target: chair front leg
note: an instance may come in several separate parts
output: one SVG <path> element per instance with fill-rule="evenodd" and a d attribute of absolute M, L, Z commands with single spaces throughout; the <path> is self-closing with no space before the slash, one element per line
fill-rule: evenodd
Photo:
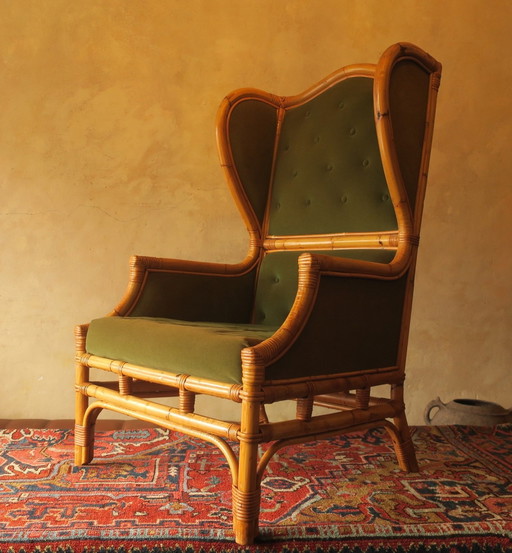
<path fill-rule="evenodd" d="M 88 464 L 93 458 L 94 441 L 94 427 L 90 428 L 85 422 L 85 417 L 89 402 L 88 396 L 84 394 L 82 389 L 85 383 L 89 381 L 89 368 L 78 360 L 85 351 L 85 341 L 87 330 L 87 325 L 76 327 L 75 331 L 76 353 L 77 359 L 75 373 L 75 435 L 74 439 L 75 443 L 75 465 L 80 466 L 84 464 Z"/>
<path fill-rule="evenodd" d="M 243 399 L 242 406 L 241 429 L 239 433 L 240 448 L 239 459 L 239 466 L 237 482 L 233 486 L 233 525 L 236 542 L 240 545 L 252 545 L 258 534 L 258 524 L 260 505 L 261 491 L 257 475 L 259 432 L 260 402 L 253 399 Z"/>

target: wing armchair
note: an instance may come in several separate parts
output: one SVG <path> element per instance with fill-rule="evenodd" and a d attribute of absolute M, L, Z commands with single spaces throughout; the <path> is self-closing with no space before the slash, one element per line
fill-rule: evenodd
<path fill-rule="evenodd" d="M 384 426 L 393 440 L 400 468 L 411 471 L 418 469 L 404 408 L 403 384 L 416 258 L 441 65 L 418 47 L 405 43 L 390 46 L 377 63 L 343 67 L 299 96 L 283 97 L 252 89 L 241 89 L 224 98 L 217 117 L 217 137 L 222 167 L 249 234 L 248 255 L 238 264 L 206 263 L 136 256 L 131 259 L 130 281 L 125 297 L 110 314 L 76 328 L 76 465 L 89 463 L 93 457 L 95 420 L 104 408 L 207 440 L 224 453 L 232 477 L 234 537 L 239 544 L 251 544 L 257 536 L 261 483 L 268 461 L 282 447 L 356 429 Z M 223 420 L 215 413 L 196 413 L 194 399 L 201 393 L 239 405 L 237 420 Z M 288 400 L 297 404 L 289 420 L 269 420 L 264 405 Z M 91 369 L 112 372 L 117 378 L 108 382 L 91 380 Z M 384 385 L 390 388 L 385 397 L 376 397 L 371 388 Z M 165 396 L 179 397 L 173 408 L 157 399 Z M 260 444 L 269 444 L 261 454 Z"/>

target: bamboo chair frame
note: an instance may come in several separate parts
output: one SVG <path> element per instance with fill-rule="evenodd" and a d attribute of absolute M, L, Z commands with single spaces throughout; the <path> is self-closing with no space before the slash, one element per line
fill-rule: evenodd
<path fill-rule="evenodd" d="M 222 166 L 249 233 L 249 247 L 247 257 L 239 264 L 207 263 L 136 256 L 132 257 L 129 285 L 125 296 L 109 316 L 126 316 L 132 313 L 150 272 L 166 272 L 230 277 L 245 274 L 259 264 L 263 250 L 317 250 L 381 248 L 396 251 L 393 261 L 384 264 L 305 252 L 299 259 L 298 291 L 290 313 L 282 325 L 271 337 L 256 345 L 241 350 L 243 384 L 228 384 L 189 375 L 158 370 L 92 355 L 86 352 L 85 341 L 88 325 L 76 327 L 76 405 L 75 464 L 88 464 L 93 458 L 95 421 L 103 408 L 208 441 L 222 450 L 230 469 L 233 488 L 233 523 L 236 542 L 243 545 L 252 544 L 257 536 L 261 481 L 270 458 L 282 447 L 355 430 L 382 427 L 388 431 L 394 443 L 399 465 L 405 471 L 417 471 L 418 467 L 405 414 L 403 394 L 404 373 L 414 274 L 422 207 L 428 170 L 437 92 L 440 80 L 441 65 L 417 47 L 404 43 L 389 47 L 376 65 L 352 65 L 337 71 L 301 95 L 280 97 L 253 89 L 243 89 L 226 97 L 220 107 L 217 119 L 217 138 Z M 398 230 L 389 232 L 290 237 L 269 236 L 256 217 L 239 179 L 232 156 L 227 131 L 231 109 L 238 102 L 248 98 L 257 99 L 277 107 L 280 119 L 291 108 L 306 102 L 341 80 L 354 76 L 374 78 L 375 122 L 384 171 L 398 222 Z M 357 277 L 382 280 L 396 280 L 407 272 L 408 279 L 397 365 L 369 371 L 313 376 L 282 380 L 266 380 L 264 368 L 286 353 L 301 333 L 314 307 L 321 280 L 325 275 L 347 278 Z M 424 143 L 414 218 L 408 201 L 394 144 L 389 95 L 389 78 L 394 64 L 403 59 L 412 59 L 430 74 L 430 89 L 425 125 Z M 224 421 L 194 413 L 194 399 L 197 394 L 205 394 L 241 404 L 240 421 Z M 269 423 L 263 405 L 284 400 L 297 400 L 296 419 Z M 117 376 L 117 381 L 99 382 L 90 380 L 90 368 L 111 372 Z M 372 397 L 370 388 L 384 384 L 390 386 L 390 398 Z M 162 405 L 151 398 L 179 396 L 178 408 Z M 330 407 L 328 414 L 313 415 L 314 405 Z M 258 451 L 259 445 L 267 442 L 271 444 L 260 458 Z M 239 443 L 239 454 L 235 453 L 232 442 Z"/>

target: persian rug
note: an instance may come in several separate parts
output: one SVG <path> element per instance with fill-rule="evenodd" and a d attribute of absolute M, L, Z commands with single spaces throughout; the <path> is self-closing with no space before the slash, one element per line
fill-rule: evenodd
<path fill-rule="evenodd" d="M 262 486 L 261 535 L 256 546 L 242 547 L 234 544 L 231 523 L 231 480 L 222 454 L 212 445 L 161 429 L 97 432 L 95 461 L 88 466 L 78 468 L 73 465 L 73 432 L 68 430 L 0 430 L 0 551 L 14 553 L 39 551 L 43 553 L 237 553 L 243 551 L 258 553 L 500 553 L 512 551 L 512 424 L 494 428 L 454 427 L 414 427 L 413 437 L 422 473 L 404 473 L 399 470 L 390 440 L 385 432 L 376 429 L 282 449 L 269 464 Z"/>

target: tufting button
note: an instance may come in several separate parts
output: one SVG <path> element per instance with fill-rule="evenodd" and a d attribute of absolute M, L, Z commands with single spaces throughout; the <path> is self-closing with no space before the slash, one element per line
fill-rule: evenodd
<path fill-rule="evenodd" d="M 308 118 L 311 116 L 311 111 L 309 110 L 308 109 L 305 113 L 305 117 Z"/>
<path fill-rule="evenodd" d="M 328 172 L 332 172 L 334 167 L 333 166 L 332 164 L 328 164 L 326 165 L 326 169 Z"/>
<path fill-rule="evenodd" d="M 369 165 L 369 161 L 368 159 L 364 159 L 362 163 L 363 167 L 367 167 Z"/>
<path fill-rule="evenodd" d="M 346 195 L 344 195 L 339 198 L 340 203 L 344 204 L 347 203 L 348 199 Z"/>
<path fill-rule="evenodd" d="M 276 209 L 280 209 L 281 207 L 281 206 L 280 202 L 276 202 L 275 207 Z"/>
<path fill-rule="evenodd" d="M 314 144 L 319 143 L 320 139 L 320 137 L 319 136 L 316 136 L 313 138 L 313 142 L 316 143 Z"/>
<path fill-rule="evenodd" d="M 311 205 L 311 201 L 310 199 L 306 199 L 304 202 L 305 207 L 306 206 L 310 206 Z"/>
<path fill-rule="evenodd" d="M 276 284 L 280 282 L 280 280 L 278 276 L 275 276 L 274 279 L 274 283 L 276 283 Z"/>
<path fill-rule="evenodd" d="M 356 134 L 356 129 L 352 127 L 351 129 L 350 127 L 349 134 L 352 136 Z"/>
<path fill-rule="evenodd" d="M 298 173 L 298 172 L 299 171 L 295 170 L 293 171 L 292 172 L 292 177 L 297 177 Z"/>
<path fill-rule="evenodd" d="M 344 109 L 345 106 L 343 101 L 341 101 L 340 103 L 339 101 L 338 107 L 340 110 Z"/>
<path fill-rule="evenodd" d="M 390 197 L 389 194 L 383 194 L 382 197 L 382 201 L 384 202 L 389 201 Z"/>

